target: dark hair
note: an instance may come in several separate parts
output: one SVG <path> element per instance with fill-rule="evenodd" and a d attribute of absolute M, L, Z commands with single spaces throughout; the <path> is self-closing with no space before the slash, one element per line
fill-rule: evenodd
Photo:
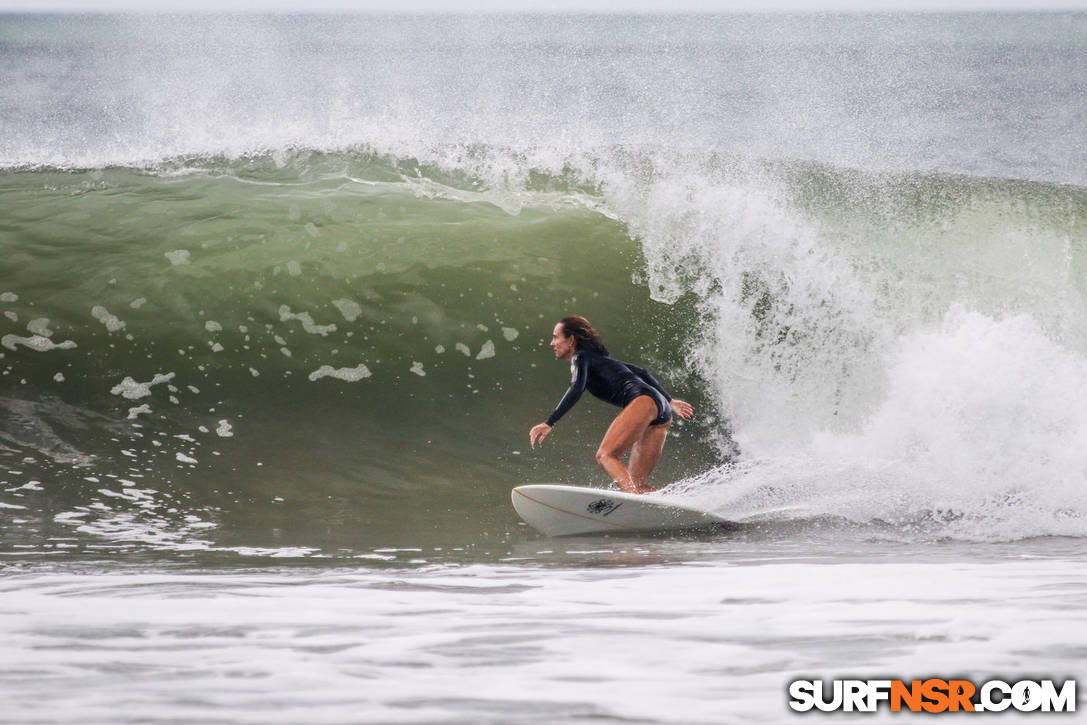
<path fill-rule="evenodd" d="M 560 321 L 563 327 L 563 334 L 568 337 L 572 336 L 576 338 L 576 349 L 580 350 L 584 349 L 604 355 L 609 354 L 601 339 L 600 334 L 585 317 L 578 315 L 570 315 L 565 317 Z"/>

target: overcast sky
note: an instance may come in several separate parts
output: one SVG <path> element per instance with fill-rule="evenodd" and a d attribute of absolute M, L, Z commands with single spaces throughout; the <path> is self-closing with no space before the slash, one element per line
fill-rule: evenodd
<path fill-rule="evenodd" d="M 293 12 L 404 12 L 659 12 L 868 11 L 1087 10 L 1087 0 L 452 0 L 87 0 L 0 0 L 0 11 L 114 11 Z"/>

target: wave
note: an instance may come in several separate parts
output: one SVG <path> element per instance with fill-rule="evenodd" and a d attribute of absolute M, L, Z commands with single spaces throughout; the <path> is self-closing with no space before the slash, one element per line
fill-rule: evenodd
<path fill-rule="evenodd" d="M 721 411 L 727 411 L 742 465 L 731 464 L 696 479 L 705 489 L 693 495 L 724 513 L 766 509 L 765 491 L 770 490 L 786 516 L 841 516 L 856 522 L 886 521 L 923 536 L 1011 540 L 1040 535 L 1084 535 L 1087 494 L 1078 442 L 1085 434 L 1087 290 L 1085 196 L 1083 188 L 942 175 L 881 175 L 801 164 L 748 166 L 740 175 L 713 161 L 691 174 L 691 165 L 609 198 L 644 246 L 649 286 L 655 298 L 668 301 L 693 292 L 702 324 L 691 353 Z"/>
<path fill-rule="evenodd" d="M 118 547 L 316 553 L 484 541 L 512 527 L 504 492 L 525 479 L 603 483 L 590 453 L 614 411 L 585 402 L 542 451 L 528 449 L 523 438 L 561 395 L 567 374 L 545 347 L 552 319 L 577 310 L 601 326 L 617 354 L 654 370 L 700 411 L 697 421 L 676 431 L 658 476 L 731 517 L 753 516 L 777 505 L 781 516 L 896 522 L 908 536 L 918 520 L 938 522 L 937 535 L 964 538 L 1087 535 L 1081 440 L 1087 432 L 1084 244 L 1087 192 L 1077 187 L 956 176 L 877 174 L 802 162 L 770 162 L 672 149 L 617 146 L 588 153 L 455 145 L 429 147 L 405 158 L 362 147 L 337 153 L 297 148 L 241 157 L 190 157 L 138 167 L 9 170 L 0 175 L 6 262 L 0 274 L 4 414 L 0 429 L 3 501 L 17 525 L 5 539 L 54 548 L 65 535 Z"/>

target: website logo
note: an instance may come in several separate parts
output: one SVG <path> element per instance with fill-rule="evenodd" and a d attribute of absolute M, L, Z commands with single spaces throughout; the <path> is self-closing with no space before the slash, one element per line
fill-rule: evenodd
<path fill-rule="evenodd" d="M 1060 683 L 1053 680 L 1023 680 L 1011 682 L 996 679 L 977 684 L 968 680 L 929 678 L 924 680 L 859 679 L 813 680 L 798 680 L 791 682 L 788 689 L 790 709 L 799 712 L 819 711 L 828 712 L 875 712 L 883 706 L 893 712 L 902 711 L 932 713 L 959 712 L 1002 712 L 1010 709 L 1020 712 L 1076 712 L 1076 680 L 1067 680 Z"/>

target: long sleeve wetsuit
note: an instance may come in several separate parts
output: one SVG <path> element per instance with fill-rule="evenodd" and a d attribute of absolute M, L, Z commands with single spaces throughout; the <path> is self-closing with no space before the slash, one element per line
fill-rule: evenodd
<path fill-rule="evenodd" d="M 623 408 L 640 395 L 649 395 L 658 407 L 658 416 L 650 425 L 660 425 L 671 420 L 670 396 L 656 379 L 647 371 L 641 368 L 595 352 L 584 350 L 575 353 L 571 360 L 572 377 L 570 387 L 546 422 L 552 427 L 578 400 L 586 389 L 596 397 Z"/>

